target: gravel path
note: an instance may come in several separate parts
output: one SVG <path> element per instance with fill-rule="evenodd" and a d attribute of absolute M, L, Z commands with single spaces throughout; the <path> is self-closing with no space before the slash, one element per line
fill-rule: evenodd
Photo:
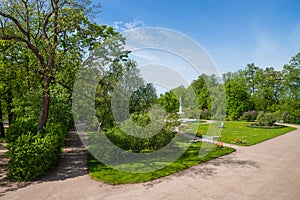
<path fill-rule="evenodd" d="M 82 146 L 75 139 L 72 144 L 76 144 L 74 148 L 67 150 L 62 162 L 57 171 L 53 171 L 51 175 L 38 182 L 28 183 L 28 185 L 11 189 L 1 182 L 0 199 L 6 200 L 23 199 L 21 200 L 42 199 L 71 199 L 69 200 L 102 199 L 116 200 L 123 199 L 207 199 L 240 199 L 281 199 L 296 200 L 300 199 L 300 126 L 296 126 L 297 130 L 256 145 L 239 149 L 235 152 L 229 155 L 218 158 L 172 175 L 149 182 L 144 183 L 113 186 L 92 180 L 86 173 L 86 163 L 82 161 L 85 159 L 86 154 Z M 64 162 L 73 160 L 70 164 Z"/>

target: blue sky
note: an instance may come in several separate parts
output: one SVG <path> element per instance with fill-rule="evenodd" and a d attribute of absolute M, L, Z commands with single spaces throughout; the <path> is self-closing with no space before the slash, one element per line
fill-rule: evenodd
<path fill-rule="evenodd" d="M 137 27 L 161 27 L 176 30 L 189 36 L 197 42 L 206 50 L 221 72 L 234 71 L 243 68 L 249 63 L 253 62 L 260 67 L 264 68 L 272 66 L 280 70 L 283 65 L 289 62 L 290 58 L 300 51 L 300 0 L 250 0 L 246 1 L 242 0 L 175 0 L 101 0 L 101 12 L 97 21 L 98 23 L 112 25 L 119 28 L 120 30 Z"/>

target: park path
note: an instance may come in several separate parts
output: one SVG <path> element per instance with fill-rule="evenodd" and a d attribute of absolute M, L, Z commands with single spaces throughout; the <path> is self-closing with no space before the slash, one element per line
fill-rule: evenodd
<path fill-rule="evenodd" d="M 295 126 L 297 130 L 253 146 L 238 149 L 237 151 L 229 155 L 218 158 L 169 176 L 152 181 L 144 183 L 113 186 L 91 179 L 86 173 L 86 169 L 81 167 L 71 176 L 60 176 L 56 179 L 51 180 L 46 177 L 44 181 L 35 182 L 18 189 L 1 191 L 0 194 L 0 199 L 7 200 L 11 200 L 20 199 L 24 200 L 35 199 L 72 199 L 70 200 L 101 199 L 115 200 L 124 199 L 193 199 L 231 199 L 273 199 L 296 200 L 300 199 L 300 126 Z M 73 165 L 66 164 L 66 166 L 71 166 L 76 167 L 76 162 L 74 161 Z M 62 167 L 63 175 L 66 168 Z"/>

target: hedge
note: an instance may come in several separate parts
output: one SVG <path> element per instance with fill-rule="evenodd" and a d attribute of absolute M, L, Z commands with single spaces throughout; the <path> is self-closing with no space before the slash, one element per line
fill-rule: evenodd
<path fill-rule="evenodd" d="M 17 181 L 27 181 L 34 180 L 43 175 L 57 162 L 61 155 L 65 139 L 67 134 L 67 130 L 61 124 L 57 123 L 48 123 L 42 132 L 36 134 L 29 131 L 21 134 L 16 140 L 12 141 L 8 144 L 8 153 L 10 160 L 8 166 L 9 171 L 8 174 L 9 176 Z"/>

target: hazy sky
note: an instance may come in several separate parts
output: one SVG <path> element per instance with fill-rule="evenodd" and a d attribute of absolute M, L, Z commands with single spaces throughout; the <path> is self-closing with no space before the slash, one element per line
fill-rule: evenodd
<path fill-rule="evenodd" d="M 272 66 L 280 70 L 283 65 L 289 62 L 290 58 L 300 51 L 300 0 L 294 0 L 202 0 L 101 0 L 102 9 L 97 22 L 101 24 L 106 24 L 114 26 L 120 30 L 129 29 L 137 27 L 161 27 L 176 30 L 191 37 L 205 49 L 217 66 L 220 72 L 234 71 L 243 68 L 249 63 L 253 62 L 261 68 Z"/>

